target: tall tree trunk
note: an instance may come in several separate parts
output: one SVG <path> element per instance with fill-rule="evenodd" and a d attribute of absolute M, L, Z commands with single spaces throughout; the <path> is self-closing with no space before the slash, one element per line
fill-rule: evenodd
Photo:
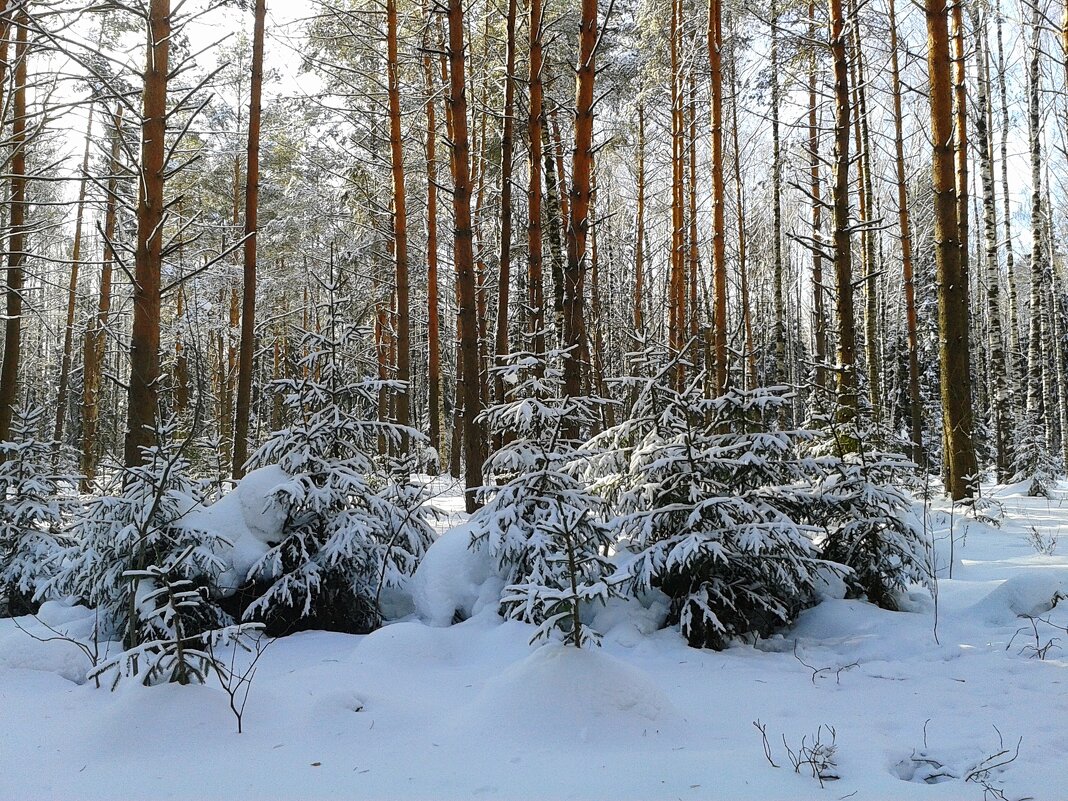
<path fill-rule="evenodd" d="M 912 458 L 917 465 L 923 465 L 922 414 L 923 410 L 920 389 L 919 354 L 910 215 L 903 147 L 903 124 L 896 16 L 894 0 L 889 0 L 889 17 L 895 140 L 895 159 L 899 228 L 905 302 L 909 380 L 910 432 L 912 444 Z"/>
<path fill-rule="evenodd" d="M 735 190 L 738 244 L 739 287 L 743 329 L 743 349 L 745 356 L 745 366 L 743 370 L 743 385 L 748 389 L 758 386 L 760 382 L 756 358 L 756 346 L 752 328 L 751 305 L 748 278 L 746 213 L 741 168 L 741 155 L 738 131 L 738 107 L 737 56 L 732 53 L 731 66 L 731 121 L 733 160 L 733 174 Z M 725 338 L 727 325 L 726 304 L 726 276 L 724 272 L 722 287 L 717 286 L 717 297 L 722 290 L 722 322 Z M 729 383 L 729 350 L 724 358 L 726 374 L 725 379 Z M 749 378 L 747 383 L 744 374 L 747 369 Z M 726 339 L 722 346 L 726 350 Z M 727 389 L 725 384 L 720 391 Z"/>
<path fill-rule="evenodd" d="M 564 247 L 563 220 L 561 188 L 562 181 L 557 169 L 557 160 L 554 156 L 554 143 L 549 130 L 549 117 L 547 113 L 543 113 L 541 129 L 545 185 L 545 214 L 548 230 L 551 264 L 551 274 L 553 294 L 553 318 L 558 332 L 562 331 L 563 313 L 563 279 Z"/>
<path fill-rule="evenodd" d="M 511 273 L 512 219 L 512 183 L 513 161 L 516 30 L 517 0 L 508 0 L 506 23 L 506 64 L 505 91 L 501 148 L 501 195 L 499 273 L 495 343 L 495 356 L 499 365 L 509 355 L 509 341 L 508 316 Z M 503 379 L 498 375 L 495 381 L 495 395 L 497 402 L 504 402 L 505 390 Z"/>
<path fill-rule="evenodd" d="M 635 266 L 633 304 L 633 322 L 636 332 L 640 335 L 644 333 L 645 325 L 644 319 L 645 253 L 644 247 L 645 235 L 645 112 L 644 103 L 639 102 L 637 110 L 638 118 L 637 163 L 637 204 L 635 222 Z"/>
<path fill-rule="evenodd" d="M 184 282 L 178 284 L 175 294 L 176 298 L 175 310 L 176 320 L 174 386 L 174 408 L 175 414 L 183 414 L 189 406 L 189 367 L 184 338 L 187 331 L 187 326 L 185 320 L 185 291 Z"/>
<path fill-rule="evenodd" d="M 816 71 L 818 50 L 814 46 L 810 52 L 808 83 L 808 147 L 810 158 L 810 185 L 813 247 L 812 252 L 813 322 L 815 345 L 815 382 L 821 400 L 827 389 L 827 371 L 826 366 L 828 358 L 827 324 L 824 293 L 822 216 L 823 204 L 820 177 L 819 132 Z M 817 34 L 816 11 L 815 0 L 808 0 L 809 37 L 815 42 Z"/>
<path fill-rule="evenodd" d="M 11 192 L 8 251 L 5 334 L 3 362 L 0 372 L 0 442 L 10 441 L 14 409 L 16 405 L 21 349 L 22 297 L 27 226 L 26 222 L 27 192 L 26 163 L 26 95 L 28 50 L 27 39 L 28 16 L 26 12 L 27 1 L 23 0 L 14 9 L 16 29 L 15 75 L 10 164 Z"/>
<path fill-rule="evenodd" d="M 82 441 L 80 471 L 83 477 L 81 485 L 83 491 L 90 491 L 96 472 L 98 453 L 99 398 L 106 344 L 106 335 L 111 305 L 112 273 L 115 256 L 113 247 L 117 216 L 117 194 L 120 163 L 123 106 L 119 103 L 112 118 L 111 149 L 109 160 L 104 222 L 104 242 L 97 313 L 86 334 L 84 348 L 82 415 Z"/>
<path fill-rule="evenodd" d="M 430 55 L 428 51 L 423 58 L 423 64 L 426 92 L 426 138 L 425 145 L 427 176 L 427 258 L 428 350 L 428 379 L 429 431 L 430 445 L 437 454 L 441 448 L 441 356 L 438 284 L 437 181 L 435 86 Z"/>
<path fill-rule="evenodd" d="M 986 26 L 985 11 L 982 20 L 977 6 L 973 5 L 971 11 L 976 45 L 977 87 L 976 140 L 979 152 L 982 195 L 985 268 L 988 316 L 989 380 L 991 387 L 991 426 L 994 433 L 997 480 L 1002 483 L 1009 481 L 1012 461 L 1005 351 L 1001 324 L 1000 291 L 1000 276 L 997 247 L 997 228 L 991 132 L 988 123 L 990 117 L 989 62 L 986 46 Z"/>
<path fill-rule="evenodd" d="M 1003 20 L 999 5 L 996 15 L 997 72 L 1000 106 L 1001 135 L 1000 140 L 1000 157 L 1003 213 L 1005 232 L 1006 268 L 1009 308 L 1009 358 L 1013 390 L 1017 389 L 1024 372 L 1022 361 L 1023 357 L 1020 338 L 1020 320 L 1015 271 L 1015 261 L 1011 217 L 1011 207 L 1008 177 L 1008 139 L 1010 127 L 1010 120 L 1007 98 L 1006 71 L 1003 43 Z M 1018 400 L 1014 405 L 1020 405 Z"/>
<path fill-rule="evenodd" d="M 266 4 L 264 0 L 256 0 L 251 74 L 245 193 L 245 218 L 243 250 L 243 277 L 240 342 L 232 468 L 233 478 L 240 479 L 244 474 L 244 465 L 248 458 L 248 428 L 251 415 L 252 380 L 255 350 L 255 301 L 257 282 L 257 259 L 259 179 L 259 150 L 261 119 L 261 104 Z"/>
<path fill-rule="evenodd" d="M 1032 243 L 1030 269 L 1030 319 L 1027 368 L 1028 379 L 1027 410 L 1030 425 L 1038 430 L 1032 432 L 1035 437 L 1050 427 L 1049 418 L 1053 410 L 1043 407 L 1048 394 L 1044 391 L 1045 353 L 1043 338 L 1049 329 L 1044 324 L 1044 287 L 1047 277 L 1045 232 L 1046 227 L 1041 174 L 1040 42 L 1042 21 L 1040 8 L 1037 2 L 1032 8 L 1030 57 L 1029 61 L 1028 84 L 1029 146 L 1032 186 L 1031 201 L 1031 233 Z"/>
<path fill-rule="evenodd" d="M 404 387 L 396 392 L 396 422 L 402 426 L 408 426 L 411 421 L 410 407 L 411 387 L 410 355 L 409 256 L 407 229 L 407 213 L 401 118 L 398 43 L 398 21 L 396 0 L 386 0 L 387 34 L 387 86 L 390 126 L 391 171 L 394 208 L 393 238 L 395 251 L 395 286 L 397 310 L 396 339 L 396 378 Z M 401 452 L 407 451 L 408 437 L 402 433 Z"/>
<path fill-rule="evenodd" d="M 544 158 L 547 171 L 552 169 L 552 156 L 543 154 L 544 135 L 543 78 L 544 63 L 542 46 L 543 14 L 542 0 L 530 0 L 528 27 L 529 37 L 529 105 L 527 123 L 529 146 L 527 199 L 528 235 L 528 258 L 527 273 L 528 295 L 528 316 L 527 327 L 531 350 L 538 356 L 545 354 L 545 312 L 542 223 L 542 159 Z"/>
<path fill-rule="evenodd" d="M 854 93 L 856 110 L 855 121 L 856 146 L 859 158 L 857 174 L 858 182 L 858 207 L 861 230 L 862 259 L 865 292 L 864 339 L 868 378 L 869 399 L 873 421 L 877 427 L 881 424 L 883 400 L 882 396 L 881 363 L 879 352 L 878 319 L 879 310 L 875 238 L 873 229 L 875 216 L 869 126 L 867 107 L 867 88 L 864 57 L 857 5 L 854 1 L 851 6 L 855 73 Z"/>
<path fill-rule="evenodd" d="M 961 273 L 964 278 L 964 288 L 968 291 L 969 257 L 969 196 L 966 67 L 964 39 L 963 1 L 951 3 L 953 62 L 953 93 L 955 177 L 956 185 Z"/>
<path fill-rule="evenodd" d="M 479 351 L 474 257 L 472 240 L 470 155 L 464 67 L 465 60 L 464 27 L 462 0 L 448 0 L 448 47 L 450 102 L 453 132 L 452 159 L 454 180 L 453 201 L 454 229 L 454 258 L 459 309 L 458 314 L 460 361 L 465 379 L 463 389 L 463 437 L 465 465 L 466 509 L 473 513 L 478 506 L 477 490 L 482 484 L 483 445 L 480 424 L 477 419 L 482 407 L 479 383 Z"/>
<path fill-rule="evenodd" d="M 581 393 L 582 366 L 584 359 L 582 349 L 585 338 L 584 302 L 583 292 L 586 263 L 586 240 L 590 222 L 589 217 L 593 147 L 593 111 L 596 70 L 595 61 L 598 41 L 598 0 L 582 0 L 581 9 L 576 85 L 576 101 L 570 213 L 567 235 L 567 263 L 564 278 L 564 347 L 568 348 L 564 361 L 564 375 L 565 393 L 570 397 L 578 397 Z M 573 436 L 577 433 L 575 423 L 569 423 L 567 433 Z"/>
<path fill-rule="evenodd" d="M 777 0 L 771 1 L 770 63 L 770 104 L 772 139 L 772 240 L 774 323 L 773 343 L 775 355 L 774 370 L 770 379 L 772 383 L 781 384 L 788 380 L 786 357 L 786 317 L 782 239 L 782 161 L 779 116 L 780 111 L 779 58 L 779 9 Z"/>
<path fill-rule="evenodd" d="M 727 300 L 727 267 L 725 251 L 725 199 L 723 153 L 723 116 L 722 112 L 723 88 L 722 54 L 723 44 L 722 21 L 722 0 L 710 0 L 707 33 L 707 47 L 710 66 L 710 112 L 712 199 L 712 264 L 714 291 L 714 351 L 717 393 L 724 394 L 729 383 Z M 744 237 L 740 242 L 740 259 L 744 252 Z M 735 156 L 737 168 L 737 141 L 735 124 Z M 735 96 L 731 103 L 738 103 Z M 741 216 L 741 204 L 737 212 Z"/>
<path fill-rule="evenodd" d="M 53 438 L 57 444 L 62 442 L 66 422 L 68 393 L 73 345 L 73 336 L 82 245 L 82 228 L 88 179 L 88 173 L 94 106 L 91 101 L 89 108 L 85 141 L 79 181 L 79 192 L 76 210 L 75 229 L 72 250 L 62 357 L 56 405 L 56 414 Z"/>
<path fill-rule="evenodd" d="M 858 409 L 856 370 L 856 334 L 853 289 L 849 199 L 849 170 L 850 108 L 849 69 L 846 51 L 846 32 L 842 0 L 829 0 L 830 47 L 833 64 L 835 109 L 834 150 L 832 165 L 832 209 L 833 249 L 836 290 L 836 306 L 838 325 L 837 359 L 838 419 L 845 423 L 854 423 Z"/>
<path fill-rule="evenodd" d="M 160 368 L 160 275 L 162 263 L 166 140 L 166 107 L 171 33 L 170 0 L 150 0 L 148 23 L 148 51 L 144 79 L 141 142 L 141 174 L 138 199 L 133 314 L 128 392 L 128 415 L 124 457 L 127 468 L 142 463 L 142 449 L 155 444 Z"/>
<path fill-rule="evenodd" d="M 932 152 L 932 170 L 935 206 L 935 249 L 938 291 L 939 342 L 944 434 L 946 440 L 948 471 L 947 489 L 954 500 L 973 496 L 975 459 L 972 436 L 971 382 L 969 360 L 969 338 L 966 275 L 962 272 L 955 177 L 953 100 L 946 0 L 925 0 L 928 37 L 928 59 L 930 82 Z"/>
<path fill-rule="evenodd" d="M 697 188 L 696 165 L 697 160 L 696 141 L 696 81 L 693 69 L 689 73 L 688 160 L 688 265 L 687 269 L 688 287 L 689 328 L 688 333 L 691 338 L 696 337 L 699 329 L 700 317 L 698 310 L 699 254 L 697 210 Z"/>
<path fill-rule="evenodd" d="M 684 194 L 683 179 L 685 145 L 683 97 L 680 52 L 682 0 L 672 0 L 669 39 L 671 79 L 671 143 L 672 147 L 671 242 L 668 294 L 669 328 L 669 345 L 675 353 L 681 352 L 686 341 Z M 683 378 L 683 367 L 680 363 L 676 371 L 676 381 L 681 385 Z"/>

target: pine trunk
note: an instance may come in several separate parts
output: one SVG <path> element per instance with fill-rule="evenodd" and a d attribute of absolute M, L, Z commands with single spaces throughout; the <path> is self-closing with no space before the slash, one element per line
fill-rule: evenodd
<path fill-rule="evenodd" d="M 155 444 L 160 370 L 160 276 L 162 263 L 166 140 L 166 107 L 171 31 L 170 0 L 150 0 L 148 21 L 148 54 L 144 77 L 141 141 L 141 175 L 137 213 L 133 315 L 128 392 L 128 418 L 124 450 L 125 466 L 134 467 L 142 463 L 142 449 Z"/>
<path fill-rule="evenodd" d="M 918 466 L 924 463 L 924 454 L 922 434 L 922 402 L 920 392 L 919 353 L 910 213 L 908 203 L 907 183 L 904 159 L 903 118 L 901 97 L 902 87 L 899 67 L 897 30 L 894 0 L 889 0 L 889 17 L 895 140 L 895 160 L 900 246 L 902 262 L 905 305 L 909 379 L 910 431 L 912 446 L 912 458 Z"/>
<path fill-rule="evenodd" d="M 855 364 L 856 356 L 856 333 L 853 294 L 851 239 L 850 235 L 849 184 L 850 95 L 845 22 L 841 0 L 829 0 L 830 28 L 830 47 L 833 64 L 835 109 L 834 146 L 832 165 L 832 204 L 833 256 L 835 275 L 838 330 L 837 356 L 838 420 L 844 423 L 854 423 L 858 410 L 857 387 Z"/>
<path fill-rule="evenodd" d="M 241 321 L 232 471 L 233 477 L 239 480 L 244 474 L 244 465 L 248 458 L 248 426 L 252 415 L 251 402 L 255 346 L 255 301 L 257 281 L 257 259 L 259 176 L 259 153 L 264 37 L 266 6 L 265 0 L 256 0 L 251 74 L 245 193 L 245 219 L 243 251 L 243 276 Z"/>
<path fill-rule="evenodd" d="M 529 103 L 527 126 L 529 144 L 527 197 L 528 241 L 527 283 L 528 287 L 528 311 L 527 330 L 532 352 L 541 357 L 545 352 L 545 312 L 542 216 L 542 161 L 544 157 L 547 174 L 551 169 L 552 157 L 543 153 L 545 134 L 543 98 L 543 70 L 544 66 L 542 46 L 543 14 L 542 0 L 530 0 L 528 28 L 529 34 L 529 71 L 528 75 Z"/>
<path fill-rule="evenodd" d="M 953 142 L 954 129 L 952 79 L 946 0 L 926 0 L 931 111 L 932 170 L 935 205 L 935 248 L 938 294 L 939 341 L 943 421 L 948 470 L 946 487 L 954 501 L 973 496 L 975 459 L 972 438 L 971 383 L 969 363 L 969 339 L 966 277 L 962 270 Z"/>
<path fill-rule="evenodd" d="M 463 445 L 467 512 L 474 512 L 478 505 L 477 490 L 482 484 L 483 445 L 480 424 L 477 419 L 482 407 L 479 383 L 479 352 L 475 268 L 471 211 L 471 175 L 465 78 L 465 37 L 462 0 L 448 0 L 448 25 L 449 99 L 453 129 L 452 150 L 453 175 L 454 255 L 458 301 L 459 354 L 464 378 L 462 399 Z"/>
<path fill-rule="evenodd" d="M 5 332 L 3 362 L 0 372 L 0 442 L 10 441 L 12 421 L 16 404 L 21 350 L 22 296 L 27 225 L 26 220 L 27 195 L 26 160 L 26 95 L 28 50 L 27 43 L 28 18 L 24 3 L 19 3 L 16 13 L 15 81 L 11 138 L 10 176 L 11 190 L 8 254 Z"/>
<path fill-rule="evenodd" d="M 598 43 L 598 0 L 582 0 L 576 84 L 576 102 L 570 212 L 567 233 L 567 261 L 564 278 L 564 347 L 568 349 L 564 361 L 564 381 L 567 397 L 578 397 L 581 393 L 582 365 L 584 360 L 583 345 L 585 339 L 584 300 L 584 279 L 586 268 L 586 240 L 590 222 L 589 217 L 593 147 L 593 114 L 596 48 Z M 569 434 L 577 434 L 574 424 L 569 423 Z"/>
<path fill-rule="evenodd" d="M 514 126 L 515 65 L 517 0 L 508 0 L 506 23 L 506 62 L 505 91 L 501 148 L 501 196 L 499 272 L 495 342 L 495 357 L 499 365 L 509 354 L 509 336 L 508 317 L 511 274 L 512 218 L 512 183 Z M 505 400 L 505 388 L 501 376 L 495 378 L 495 399 L 499 403 Z"/>

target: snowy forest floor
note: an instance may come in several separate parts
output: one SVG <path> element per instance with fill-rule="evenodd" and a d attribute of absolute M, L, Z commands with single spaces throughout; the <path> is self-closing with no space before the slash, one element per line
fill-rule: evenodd
<path fill-rule="evenodd" d="M 1068 597 L 1068 484 L 1052 500 L 1025 498 L 1015 488 L 987 489 L 1005 508 L 1000 529 L 952 512 L 939 501 L 926 514 L 940 563 L 937 604 L 917 589 L 906 612 L 885 612 L 863 601 L 830 600 L 804 613 L 793 627 L 755 647 L 740 644 L 721 653 L 689 649 L 675 630 L 657 630 L 627 606 L 607 609 L 598 621 L 606 636 L 600 650 L 529 646 L 532 628 L 483 613 L 452 627 L 433 627 L 412 618 L 363 636 L 310 631 L 275 641 L 262 653 L 239 735 L 224 692 L 214 685 L 145 687 L 126 681 L 113 693 L 84 682 L 87 658 L 68 642 L 36 642 L 9 620 L 0 620 L 0 799 L 118 799 L 714 799 L 1068 799 L 1068 601 L 1049 609 L 1057 591 Z M 88 610 L 47 604 L 40 617 L 58 629 L 82 636 L 93 624 Z M 791 764 L 816 742 L 831 743 L 835 746 L 818 780 L 809 764 Z M 432 502 L 446 513 L 441 528 L 463 521 L 460 494 L 453 488 Z M 40 623 L 25 617 L 17 622 L 44 638 L 50 634 Z M 766 733 L 771 765 L 755 720 Z M 955 562 L 949 576 L 950 532 Z"/>

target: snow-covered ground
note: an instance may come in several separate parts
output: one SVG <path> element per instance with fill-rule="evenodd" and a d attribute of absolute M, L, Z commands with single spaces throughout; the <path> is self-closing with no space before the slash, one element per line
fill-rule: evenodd
<path fill-rule="evenodd" d="M 270 643 L 259 662 L 239 735 L 225 695 L 219 687 L 121 684 L 114 693 L 83 681 L 88 659 L 68 642 L 36 642 L 9 620 L 0 620 L 0 799 L 38 799 L 621 799 L 1068 799 L 1068 600 L 1049 610 L 1057 591 L 1068 597 L 1068 485 L 1051 501 L 1026 498 L 1007 489 L 995 494 L 1006 512 L 1000 530 L 935 504 L 927 515 L 941 565 L 937 604 L 917 590 L 908 612 L 888 613 L 861 601 L 830 600 L 805 613 L 791 629 L 754 647 L 739 645 L 721 653 L 691 650 L 673 630 L 656 630 L 653 610 L 614 604 L 595 621 L 606 635 L 600 650 L 528 645 L 532 627 L 502 621 L 485 605 L 468 621 L 447 627 L 424 597 L 424 621 L 413 617 L 362 637 L 320 632 L 299 634 Z M 55 628 L 80 637 L 93 628 L 89 611 L 47 604 L 40 617 Z M 805 763 L 796 772 L 790 759 L 834 740 L 822 783 Z M 439 486 L 440 531 L 463 522 L 459 493 Z M 43 637 L 51 636 L 41 624 L 27 617 L 17 622 Z M 424 579 L 424 596 L 449 588 Z M 482 580 L 474 573 L 456 577 L 455 585 Z M 954 538 L 952 577 L 948 568 L 951 526 Z"/>

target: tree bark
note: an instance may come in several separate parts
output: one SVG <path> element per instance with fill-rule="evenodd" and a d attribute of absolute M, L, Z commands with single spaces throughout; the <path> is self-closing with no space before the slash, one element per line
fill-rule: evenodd
<path fill-rule="evenodd" d="M 255 346 L 255 305 L 257 281 L 258 202 L 259 198 L 259 152 L 261 117 L 261 104 L 266 4 L 265 0 L 256 0 L 250 90 L 245 196 L 245 239 L 243 243 L 243 278 L 240 339 L 232 468 L 232 474 L 235 480 L 244 476 L 244 464 L 248 458 L 248 428 L 251 415 L 251 401 Z"/>
<path fill-rule="evenodd" d="M 573 157 L 569 208 L 570 212 L 567 234 L 567 263 L 564 278 L 564 347 L 568 349 L 564 361 L 564 384 L 567 397 L 580 396 L 585 333 L 583 279 L 586 271 L 586 240 L 590 222 L 589 217 L 593 144 L 593 109 L 596 72 L 595 62 L 598 40 L 598 0 L 582 0 L 579 36 L 579 48 L 576 72 L 576 102 Z M 573 436 L 577 433 L 575 423 L 569 423 L 567 433 Z"/>
<path fill-rule="evenodd" d="M 979 155 L 982 196 L 985 268 L 988 317 L 989 378 L 991 399 L 990 410 L 990 423 L 994 433 L 996 474 L 998 482 L 1003 483 L 1010 481 L 1012 461 L 1005 351 L 1001 320 L 1000 295 L 1000 276 L 997 247 L 997 221 L 995 197 L 991 130 L 988 125 L 990 106 L 990 100 L 985 12 L 981 20 L 977 7 L 973 5 L 971 10 L 976 45 L 977 87 L 976 139 Z"/>
<path fill-rule="evenodd" d="M 66 318 L 61 365 L 57 394 L 55 423 L 53 438 L 57 444 L 62 442 L 66 422 L 69 380 L 73 347 L 73 336 L 82 245 L 82 232 L 87 186 L 94 106 L 91 101 L 89 108 L 85 141 L 79 181 L 79 192 L 76 210 L 75 231 L 71 257 L 71 266 L 67 300 Z"/>
<path fill-rule="evenodd" d="M 118 177 L 120 165 L 123 105 L 117 104 L 112 120 L 111 149 L 109 162 L 104 224 L 104 243 L 97 313 L 86 334 L 84 348 L 82 416 L 81 483 L 82 491 L 89 492 L 96 473 L 98 451 L 99 395 L 106 343 L 106 332 L 110 316 L 113 265 L 115 258 L 113 247 L 116 226 Z"/>
<path fill-rule="evenodd" d="M 817 69 L 817 49 L 813 47 L 810 53 L 808 84 L 808 145 L 810 160 L 810 190 L 812 209 L 811 215 L 813 244 L 812 253 L 813 321 L 816 363 L 814 374 L 817 390 L 821 396 L 827 389 L 827 362 L 828 358 L 827 325 L 823 281 L 823 249 L 822 222 L 823 203 L 820 177 L 819 130 L 816 75 Z M 815 0 L 809 0 L 808 12 L 810 39 L 816 40 L 817 32 Z"/>
<path fill-rule="evenodd" d="M 144 79 L 141 143 L 141 173 L 137 214 L 133 315 L 128 392 L 128 416 L 124 455 L 127 468 L 142 463 L 142 449 L 155 445 L 155 428 L 158 412 L 158 383 L 160 375 L 160 275 L 162 263 L 166 140 L 166 107 L 171 31 L 170 0 L 150 0 L 148 24 L 148 51 Z"/>
<path fill-rule="evenodd" d="M 946 0 L 925 0 L 928 41 L 928 63 L 930 79 L 931 131 L 933 144 L 932 169 L 935 209 L 935 249 L 938 292 L 939 345 L 944 434 L 946 440 L 948 471 L 946 489 L 956 501 L 974 495 L 974 447 L 972 441 L 972 421 L 967 292 L 961 261 L 953 136 L 954 130 L 952 81 Z"/>
<path fill-rule="evenodd" d="M 837 297 L 836 304 L 838 327 L 837 359 L 838 421 L 848 424 L 855 422 L 858 409 L 856 372 L 856 333 L 853 290 L 849 197 L 849 182 L 850 97 L 845 22 L 841 0 L 829 0 L 830 47 L 833 64 L 835 109 L 834 148 L 832 163 L 832 204 L 833 256 Z"/>
<path fill-rule="evenodd" d="M 499 271 L 495 341 L 495 357 L 498 364 L 502 364 L 510 351 L 508 318 L 511 271 L 512 221 L 512 183 L 513 161 L 516 30 L 517 0 L 508 0 L 506 23 L 506 60 L 505 91 L 501 148 L 501 195 Z M 495 399 L 499 403 L 505 400 L 505 386 L 499 374 L 495 379 Z"/>
<path fill-rule="evenodd" d="M 545 354 L 545 311 L 542 224 L 542 160 L 545 159 L 547 169 L 551 169 L 551 156 L 543 154 L 544 135 L 543 74 L 544 63 L 542 46 L 543 14 L 542 0 L 530 0 L 528 24 L 529 40 L 529 70 L 528 74 L 529 102 L 527 126 L 529 144 L 527 197 L 528 237 L 528 258 L 527 273 L 528 295 L 528 319 L 527 328 L 531 350 L 538 356 Z"/>
<path fill-rule="evenodd" d="M 904 160 L 903 124 L 896 16 L 894 0 L 889 0 L 889 17 L 893 102 L 895 133 L 895 161 L 900 241 L 906 314 L 906 332 L 908 352 L 911 453 L 912 460 L 918 465 L 922 465 L 924 460 L 922 434 L 922 403 L 920 392 L 919 354 L 911 229 L 907 184 Z"/>
<path fill-rule="evenodd" d="M 466 507 L 468 512 L 474 512 L 478 506 L 477 490 L 482 484 L 483 445 L 480 424 L 477 419 L 482 407 L 479 385 L 479 351 L 474 258 L 472 238 L 470 158 L 464 66 L 465 61 L 464 26 L 462 0 L 448 0 L 448 40 L 447 53 L 449 65 L 450 104 L 453 131 L 452 150 L 453 175 L 454 255 L 459 309 L 458 316 L 460 359 L 464 376 L 463 397 L 463 437 L 465 465 Z"/>
<path fill-rule="evenodd" d="M 431 59 L 428 51 L 423 58 L 423 64 L 426 92 L 426 137 L 425 146 L 427 177 L 427 272 L 428 288 L 427 292 L 428 316 L 428 374 L 429 434 L 431 448 L 440 455 L 441 443 L 441 359 L 439 293 L 438 283 L 437 178 L 435 88 Z"/>
<path fill-rule="evenodd" d="M 709 10 L 707 34 L 707 46 L 710 68 L 710 105 L 712 200 L 712 264 L 714 291 L 714 351 L 717 392 L 722 395 L 726 390 L 729 380 L 727 313 L 727 268 L 725 250 L 725 201 L 723 151 L 723 116 L 722 112 L 723 90 L 722 52 L 723 48 L 722 17 L 722 0 L 709 0 Z M 740 249 L 745 245 L 740 241 Z"/>
<path fill-rule="evenodd" d="M 10 441 L 12 421 L 16 404 L 21 353 L 21 330 L 23 307 L 24 266 L 27 228 L 26 219 L 27 196 L 26 157 L 26 95 L 28 50 L 27 37 L 28 18 L 25 0 L 12 10 L 15 15 L 16 39 L 10 169 L 11 193 L 8 252 L 5 333 L 3 363 L 0 369 L 0 442 Z"/>
<path fill-rule="evenodd" d="M 779 115 L 780 109 L 779 60 L 778 5 L 777 0 L 772 0 L 770 12 L 771 17 L 770 46 L 770 106 L 772 137 L 772 240 L 774 323 L 773 343 L 775 356 L 773 374 L 769 379 L 776 384 L 783 384 L 788 378 L 786 358 L 786 320 L 783 253 L 782 248 L 782 163 Z"/>

